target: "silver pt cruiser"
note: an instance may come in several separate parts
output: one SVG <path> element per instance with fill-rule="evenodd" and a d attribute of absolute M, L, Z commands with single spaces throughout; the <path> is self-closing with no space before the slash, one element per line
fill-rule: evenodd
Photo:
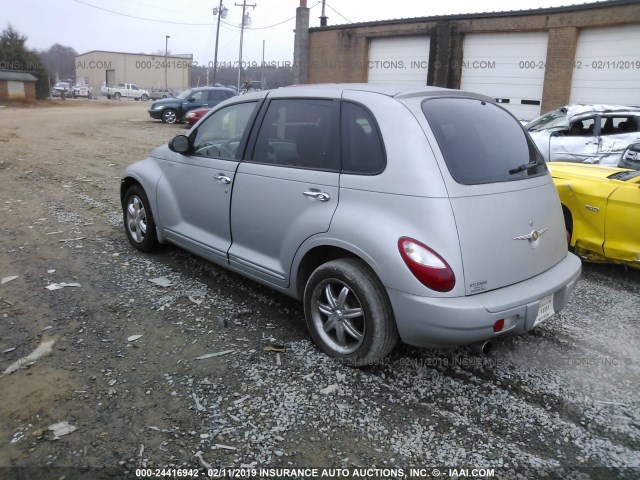
<path fill-rule="evenodd" d="M 188 132 L 155 149 L 149 158 L 127 167 L 120 187 L 126 233 L 133 247 L 147 253 L 162 243 L 171 243 L 302 301 L 310 335 L 322 351 L 353 366 L 370 365 L 388 354 L 399 340 L 421 347 L 447 347 L 471 344 L 485 349 L 496 336 L 529 331 L 565 306 L 581 273 L 580 259 L 568 252 L 563 217 L 556 190 L 539 151 L 516 119 L 488 97 L 448 89 L 366 84 L 332 84 L 283 88 L 235 97 L 218 105 Z"/>

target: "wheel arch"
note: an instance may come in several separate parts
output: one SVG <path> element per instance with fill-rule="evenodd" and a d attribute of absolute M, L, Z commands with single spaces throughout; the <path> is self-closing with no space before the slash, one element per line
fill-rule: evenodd
<path fill-rule="evenodd" d="M 565 204 L 561 204 L 563 215 L 565 226 L 569 235 L 568 242 L 570 246 L 573 242 L 574 238 L 573 232 L 574 226 L 573 216 L 569 208 Z"/>
<path fill-rule="evenodd" d="M 149 202 L 152 214 L 156 224 L 156 233 L 159 243 L 165 242 L 162 230 L 159 224 L 160 220 L 158 212 L 157 196 L 155 190 L 155 186 L 157 182 L 153 180 L 154 171 L 146 172 L 140 168 L 136 169 L 137 165 L 145 162 L 143 161 L 132 165 L 126 172 L 121 180 L 120 189 L 120 195 L 121 205 L 123 205 L 126 193 L 129 188 L 136 185 L 143 189 Z M 157 176 L 159 172 L 155 172 Z M 158 175 L 156 178 L 160 178 Z"/>
<path fill-rule="evenodd" d="M 383 283 L 365 254 L 349 247 L 349 246 L 329 243 L 317 245 L 310 247 L 307 251 L 300 255 L 299 259 L 293 270 L 295 276 L 292 280 L 292 288 L 293 292 L 298 299 L 302 299 L 304 291 L 307 281 L 314 270 L 324 263 L 343 258 L 348 258 L 360 261 L 373 274 L 383 287 Z"/>

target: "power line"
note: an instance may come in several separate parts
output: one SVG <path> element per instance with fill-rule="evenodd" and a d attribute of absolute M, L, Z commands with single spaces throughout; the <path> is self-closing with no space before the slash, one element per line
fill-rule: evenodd
<path fill-rule="evenodd" d="M 214 23 L 197 23 L 181 22 L 162 20 L 131 15 L 101 7 L 79 0 L 71 0 L 77 3 L 99 10 L 113 14 L 130 18 L 144 21 L 169 24 L 191 26 L 214 26 Z M 262 30 L 272 28 L 288 22 L 295 18 L 295 16 L 292 17 L 272 25 L 261 27 L 244 27 L 254 30 Z M 223 21 L 220 23 L 235 29 L 240 29 L 241 27 Z M 315 7 L 321 2 L 317 2 L 314 6 Z"/>
<path fill-rule="evenodd" d="M 325 1 L 325 5 L 327 6 L 333 11 L 345 20 L 350 23 L 355 23 L 345 17 L 339 12 L 332 7 L 327 3 Z"/>

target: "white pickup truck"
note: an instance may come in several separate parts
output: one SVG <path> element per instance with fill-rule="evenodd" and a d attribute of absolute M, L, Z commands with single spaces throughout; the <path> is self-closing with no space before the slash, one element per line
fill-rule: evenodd
<path fill-rule="evenodd" d="M 101 88 L 101 94 L 105 96 L 109 99 L 119 100 L 121 97 L 132 98 L 135 100 L 140 100 L 147 101 L 149 98 L 149 93 L 133 84 L 125 83 L 113 87 L 109 87 L 104 84 Z"/>

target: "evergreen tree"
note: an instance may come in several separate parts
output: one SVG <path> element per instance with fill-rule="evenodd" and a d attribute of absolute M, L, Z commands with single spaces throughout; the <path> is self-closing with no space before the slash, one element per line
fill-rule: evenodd
<path fill-rule="evenodd" d="M 9 24 L 0 35 L 0 58 L 4 69 L 31 73 L 38 78 L 36 85 L 36 94 L 37 98 L 47 98 L 50 93 L 49 75 L 36 51 L 28 49 L 26 45 L 27 37 L 19 33 Z"/>

